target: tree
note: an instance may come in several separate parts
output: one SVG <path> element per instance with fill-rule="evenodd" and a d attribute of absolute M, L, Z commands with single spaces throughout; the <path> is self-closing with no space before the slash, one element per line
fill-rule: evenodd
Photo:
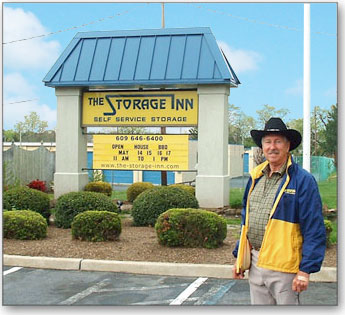
<path fill-rule="evenodd" d="M 41 120 L 37 113 L 32 111 L 29 115 L 24 115 L 24 121 L 16 123 L 14 127 L 14 141 L 41 142 L 39 141 L 50 142 L 55 142 L 55 130 L 47 130 L 48 122 Z M 6 135 L 10 135 L 9 131 Z"/>
<path fill-rule="evenodd" d="M 6 142 L 16 142 L 20 140 L 19 138 L 19 134 L 15 131 L 11 129 L 12 130 L 4 130 L 3 133 L 3 141 Z"/>
<path fill-rule="evenodd" d="M 229 114 L 229 143 L 238 144 L 243 144 L 248 143 L 248 139 L 250 139 L 250 130 L 255 128 L 256 122 L 251 116 L 247 116 L 243 111 L 240 111 L 240 108 L 232 104 L 228 104 Z"/>
<path fill-rule="evenodd" d="M 37 113 L 32 111 L 29 115 L 25 115 L 24 118 L 24 122 L 19 122 L 14 126 L 15 130 L 19 133 L 25 133 L 29 132 L 36 133 L 42 133 L 46 130 L 48 126 L 48 122 L 46 121 L 42 121 Z"/>
<path fill-rule="evenodd" d="M 300 119 L 295 119 L 290 121 L 286 124 L 288 129 L 294 129 L 298 131 L 299 131 L 303 139 L 303 118 L 298 118 Z M 303 154 L 303 149 L 302 144 L 296 148 L 293 152 L 293 154 L 298 155 L 298 156 Z"/>
<path fill-rule="evenodd" d="M 281 108 L 283 109 L 277 109 L 273 106 L 269 106 L 268 104 L 265 104 L 261 110 L 257 110 L 256 112 L 258 115 L 258 117 L 259 129 L 263 129 L 266 122 L 272 117 L 279 117 L 284 121 L 285 116 L 289 113 L 289 110 L 287 109 Z"/>
<path fill-rule="evenodd" d="M 325 133 L 324 131 L 325 140 L 321 145 L 321 147 L 326 155 L 333 157 L 335 162 L 335 166 L 337 167 L 337 136 L 338 116 L 338 112 L 337 103 L 336 105 L 332 105 L 330 110 L 328 111 L 327 115 L 328 116 L 324 119 L 320 117 L 321 120 L 325 127 Z"/>

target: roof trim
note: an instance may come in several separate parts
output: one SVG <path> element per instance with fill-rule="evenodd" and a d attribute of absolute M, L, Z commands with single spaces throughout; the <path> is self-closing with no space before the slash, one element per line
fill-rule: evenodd
<path fill-rule="evenodd" d="M 142 86 L 175 85 L 214 84 L 230 84 L 230 87 L 236 87 L 240 82 L 230 65 L 224 54 L 219 47 L 214 36 L 209 27 L 198 27 L 196 28 L 150 29 L 138 30 L 112 31 L 78 32 L 43 79 L 44 84 L 49 87 L 68 86 Z M 105 81 L 105 75 L 103 75 L 103 80 L 90 80 L 90 73 L 81 80 L 81 76 L 76 80 L 76 70 L 82 61 L 80 53 L 85 40 L 94 39 L 97 41 L 101 39 L 109 39 L 112 43 L 115 38 L 124 38 L 124 40 L 139 38 L 141 43 L 143 38 L 147 37 L 157 39 L 166 36 L 170 36 L 170 43 L 168 48 L 168 56 L 165 61 L 159 60 L 165 64 L 165 73 L 166 75 L 168 58 L 170 54 L 171 37 L 175 35 L 186 35 L 185 44 L 188 36 L 198 35 L 202 36 L 199 49 L 198 56 L 200 62 L 202 48 L 208 51 L 207 55 L 214 59 L 214 72 L 212 77 L 199 76 L 199 65 L 196 66 L 196 77 L 182 76 L 184 67 L 188 68 L 189 64 L 180 64 L 181 70 L 180 77 L 176 78 L 165 78 L 155 79 L 150 76 L 146 79 L 135 79 L 133 75 L 133 80 L 123 79 L 119 79 L 122 65 L 118 70 L 118 76 Z M 92 65 L 98 61 L 102 63 L 101 59 L 94 61 L 97 45 L 93 45 L 92 48 L 88 48 L 88 53 L 93 54 L 92 60 L 87 61 Z M 131 52 L 137 54 L 136 63 L 138 62 L 138 51 Z M 66 70 L 68 75 L 61 80 Z M 109 58 L 110 47 L 106 58 Z M 152 70 L 152 58 L 150 66 Z M 131 66 L 136 68 L 137 64 Z M 140 50 L 140 44 L 137 49 Z M 125 55 L 121 55 L 123 59 Z"/>

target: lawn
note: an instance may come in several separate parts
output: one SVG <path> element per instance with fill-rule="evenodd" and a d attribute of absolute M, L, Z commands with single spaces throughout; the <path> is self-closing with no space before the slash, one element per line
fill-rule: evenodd
<path fill-rule="evenodd" d="M 326 181 L 320 182 L 318 184 L 320 192 L 323 205 L 328 205 L 326 206 L 330 209 L 336 209 L 337 207 L 337 175 L 333 173 Z"/>

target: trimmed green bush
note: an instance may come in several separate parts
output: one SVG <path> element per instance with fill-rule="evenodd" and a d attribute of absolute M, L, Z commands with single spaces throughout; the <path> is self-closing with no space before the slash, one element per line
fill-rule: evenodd
<path fill-rule="evenodd" d="M 155 228 L 158 238 L 160 244 L 171 247 L 175 246 L 194 247 L 217 248 L 222 244 L 227 234 L 227 225 L 225 219 L 215 213 L 201 209 L 170 209 L 159 216 L 156 223 Z"/>
<path fill-rule="evenodd" d="M 85 211 L 85 212 L 78 214 L 73 220 L 71 225 L 72 229 L 72 238 L 77 239 L 95 242 L 113 240 L 117 240 L 121 232 L 121 220 L 118 214 L 113 212 L 105 211 Z"/>
<path fill-rule="evenodd" d="M 84 190 L 86 191 L 90 191 L 95 192 L 102 193 L 108 196 L 111 196 L 112 194 L 112 187 L 110 183 L 104 182 L 99 181 L 97 182 L 90 182 L 85 186 Z"/>
<path fill-rule="evenodd" d="M 154 188 L 154 186 L 152 183 L 148 182 L 138 182 L 130 185 L 127 190 L 127 199 L 129 202 L 133 202 L 139 194 L 141 194 L 143 191 Z"/>
<path fill-rule="evenodd" d="M 26 209 L 34 211 L 40 213 L 48 222 L 50 215 L 50 200 L 48 194 L 45 193 L 38 190 L 29 188 L 25 186 L 20 186 L 8 190 L 3 193 L 3 208 L 7 210 L 15 210 Z"/>
<path fill-rule="evenodd" d="M 195 187 L 189 185 L 179 184 L 172 184 L 174 185 L 169 185 L 169 187 L 175 187 L 183 189 L 190 193 L 194 196 L 195 196 Z"/>
<path fill-rule="evenodd" d="M 80 192 L 71 192 L 63 195 L 58 198 L 56 203 L 55 210 L 55 223 L 57 227 L 70 228 L 73 220 L 76 215 L 85 211 L 90 210 L 104 211 L 117 212 L 117 207 L 113 203 L 110 198 L 102 194 L 94 192 L 88 192 L 82 191 Z"/>
<path fill-rule="evenodd" d="M 164 212 L 172 208 L 197 208 L 199 207 L 197 199 L 194 196 L 180 188 L 165 186 L 159 186 L 145 191 L 138 196 L 134 201 L 131 214 L 132 214 L 133 220 L 134 225 L 141 226 L 147 226 L 149 225 L 154 226 L 159 215 Z"/>
<path fill-rule="evenodd" d="M 47 222 L 45 218 L 40 214 L 36 212 L 29 210 L 14 210 L 12 211 L 5 211 L 3 214 L 3 232 L 4 238 L 10 239 L 31 240 L 36 240 L 45 238 L 47 234 Z"/>

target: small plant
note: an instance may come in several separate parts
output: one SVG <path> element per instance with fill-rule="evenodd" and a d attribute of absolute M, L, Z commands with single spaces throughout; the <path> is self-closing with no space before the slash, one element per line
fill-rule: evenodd
<path fill-rule="evenodd" d="M 331 237 L 330 237 L 333 230 L 332 223 L 330 220 L 324 220 L 325 227 L 326 231 L 326 246 L 329 247 L 330 247 L 332 243 L 331 241 Z"/>
<path fill-rule="evenodd" d="M 225 219 L 218 215 L 212 212 L 200 209 L 170 209 L 159 216 L 156 223 L 155 228 L 158 238 L 160 244 L 170 246 L 198 247 L 213 248 L 219 247 L 223 242 L 227 234 L 227 225 Z"/>
<path fill-rule="evenodd" d="M 34 189 L 29 188 L 25 186 L 15 187 L 4 192 L 3 197 L 3 208 L 7 210 L 26 209 L 34 211 L 40 213 L 48 222 L 50 215 L 50 200 L 48 194 Z"/>
<path fill-rule="evenodd" d="M 154 226 L 159 215 L 164 212 L 172 208 L 198 208 L 199 206 L 197 199 L 194 196 L 180 188 L 165 186 L 159 186 L 145 191 L 138 196 L 135 200 L 133 204 L 132 213 L 133 221 L 134 225 L 141 226 L 147 226 L 149 225 Z"/>
<path fill-rule="evenodd" d="M 195 196 L 195 187 L 189 185 L 179 184 L 172 184 L 174 185 L 169 185 L 169 187 L 175 187 L 183 189 Z"/>
<path fill-rule="evenodd" d="M 31 181 L 27 186 L 32 189 L 35 189 L 43 192 L 47 192 L 45 191 L 47 190 L 45 181 L 41 181 L 38 179 Z"/>
<path fill-rule="evenodd" d="M 134 183 L 128 187 L 127 192 L 127 199 L 129 202 L 133 202 L 137 197 L 139 195 L 146 190 L 154 188 L 154 186 L 152 183 L 148 182 L 136 182 L 138 183 Z"/>
<path fill-rule="evenodd" d="M 102 241 L 110 241 L 118 239 L 121 232 L 121 220 L 118 214 L 113 212 L 105 211 L 85 211 L 85 212 L 78 214 L 73 220 L 71 225 L 72 229 L 72 238 L 77 239 L 95 242 Z"/>
<path fill-rule="evenodd" d="M 86 185 L 84 189 L 85 191 L 89 191 L 101 193 L 106 194 L 104 195 L 111 196 L 112 194 L 112 185 L 106 182 L 98 181 L 96 182 L 90 182 Z"/>
<path fill-rule="evenodd" d="M 3 214 L 3 232 L 4 238 L 10 239 L 31 240 L 36 240 L 45 238 L 47 234 L 47 223 L 44 217 L 38 213 L 30 210 L 15 210 L 11 211 L 5 211 Z"/>
<path fill-rule="evenodd" d="M 79 192 L 71 192 L 63 195 L 58 198 L 56 202 L 55 209 L 55 223 L 57 227 L 70 228 L 73 220 L 76 215 L 82 212 L 89 210 L 105 211 L 116 212 L 118 211 L 116 205 L 112 202 L 110 198 L 102 194 L 93 192 L 88 192 L 83 191 Z"/>

